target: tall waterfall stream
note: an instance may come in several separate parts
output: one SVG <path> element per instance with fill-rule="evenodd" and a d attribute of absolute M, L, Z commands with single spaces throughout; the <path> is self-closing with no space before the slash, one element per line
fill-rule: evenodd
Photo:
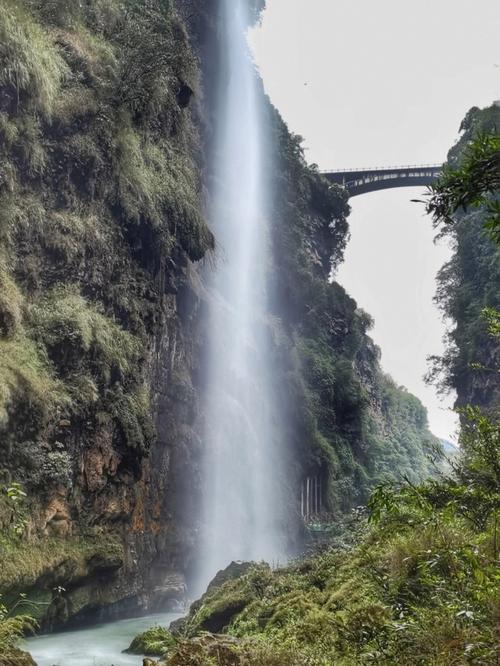
<path fill-rule="evenodd" d="M 206 491 L 201 518 L 202 529 L 198 576 L 198 591 L 202 590 L 217 571 L 235 559 L 277 561 L 285 555 L 278 525 L 282 502 L 276 481 L 276 464 L 281 455 L 279 426 L 270 383 L 266 326 L 266 271 L 269 266 L 268 231 L 266 223 L 267 194 L 263 176 L 263 133 L 256 76 L 246 38 L 248 22 L 247 3 L 242 0 L 221 0 L 221 42 L 217 134 L 214 170 L 216 184 L 212 196 L 211 223 L 218 242 L 216 267 L 207 278 L 211 304 L 209 313 L 204 468 Z M 166 626 L 179 615 L 167 614 L 108 623 L 85 629 L 38 637 L 27 641 L 27 646 L 39 666 L 126 666 L 140 663 L 140 657 L 123 654 L 135 635 L 155 624 Z"/>
<path fill-rule="evenodd" d="M 205 485 L 202 519 L 202 543 L 199 568 L 199 590 L 203 589 L 216 572 L 233 560 L 265 560 L 271 562 L 283 557 L 284 549 L 280 541 L 279 516 L 282 505 L 276 471 L 283 462 L 281 436 L 272 385 L 268 338 L 266 276 L 270 263 L 268 217 L 269 195 L 264 177 L 265 140 L 258 83 L 246 37 L 248 3 L 241 0 L 222 0 L 220 23 L 222 30 L 219 47 L 219 79 L 214 167 L 215 183 L 212 193 L 211 223 L 218 243 L 216 268 L 208 279 L 211 296 L 210 301 L 207 382 L 206 390 L 203 476 Z"/>

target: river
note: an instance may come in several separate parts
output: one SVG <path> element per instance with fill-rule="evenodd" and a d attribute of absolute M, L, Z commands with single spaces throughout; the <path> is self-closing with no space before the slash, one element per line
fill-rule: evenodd
<path fill-rule="evenodd" d="M 173 613 L 165 613 L 137 618 L 105 623 L 77 630 L 39 636 L 26 640 L 24 648 L 30 652 L 38 666 L 142 666 L 142 656 L 123 654 L 123 650 L 127 648 L 136 635 L 155 625 L 167 626 L 181 615 Z"/>

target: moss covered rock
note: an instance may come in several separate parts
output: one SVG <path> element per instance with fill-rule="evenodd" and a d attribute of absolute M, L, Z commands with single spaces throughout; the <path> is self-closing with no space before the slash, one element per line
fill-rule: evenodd
<path fill-rule="evenodd" d="M 192 604 L 189 614 L 182 626 L 183 632 L 189 635 L 194 635 L 201 630 L 213 633 L 220 633 L 229 626 L 234 618 L 253 601 L 259 586 L 259 579 L 268 575 L 270 569 L 267 564 L 258 564 L 250 562 L 232 562 L 226 569 L 219 571 L 209 585 L 205 594 L 197 601 Z"/>
<path fill-rule="evenodd" d="M 15 649 L 8 655 L 0 655 L 0 666 L 37 666 L 30 654 L 21 650 Z"/>
<path fill-rule="evenodd" d="M 151 656 L 164 656 L 170 651 L 177 646 L 178 642 L 172 633 L 167 629 L 159 626 L 155 626 L 142 633 L 135 637 L 129 647 L 125 652 L 132 654 Z"/>

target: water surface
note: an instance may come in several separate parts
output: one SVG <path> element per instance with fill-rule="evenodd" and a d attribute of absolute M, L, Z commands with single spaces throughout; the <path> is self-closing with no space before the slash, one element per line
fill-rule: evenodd
<path fill-rule="evenodd" d="M 165 613 L 101 624 L 79 630 L 64 632 L 36 637 L 26 641 L 25 649 L 29 651 L 39 666 L 141 666 L 143 660 L 141 656 L 123 654 L 122 651 L 127 648 L 136 635 L 155 625 L 167 626 L 181 615 L 173 613 Z"/>

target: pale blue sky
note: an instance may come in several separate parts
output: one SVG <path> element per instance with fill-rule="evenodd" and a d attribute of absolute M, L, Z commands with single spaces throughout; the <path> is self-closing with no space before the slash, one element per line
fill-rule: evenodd
<path fill-rule="evenodd" d="M 324 169 L 401 164 L 440 163 L 456 139 L 461 120 L 470 106 L 486 106 L 500 97 L 500 3 L 493 0 L 422 0 L 413 3 L 406 0 L 268 0 L 262 23 L 249 37 L 268 93 L 292 131 L 304 136 L 307 159 Z M 439 353 L 444 327 L 433 301 L 435 273 L 448 256 L 448 248 L 432 244 L 433 231 L 420 206 L 411 202 L 422 190 L 402 189 L 369 194 L 353 199 L 350 221 L 352 238 L 346 254 L 346 261 L 336 277 L 375 319 L 374 339 L 381 346 L 383 367 L 424 402 L 428 409 L 431 428 L 438 436 L 452 438 L 457 419 L 449 410 L 452 399 L 440 403 L 433 388 L 423 384 L 427 354 Z"/>

